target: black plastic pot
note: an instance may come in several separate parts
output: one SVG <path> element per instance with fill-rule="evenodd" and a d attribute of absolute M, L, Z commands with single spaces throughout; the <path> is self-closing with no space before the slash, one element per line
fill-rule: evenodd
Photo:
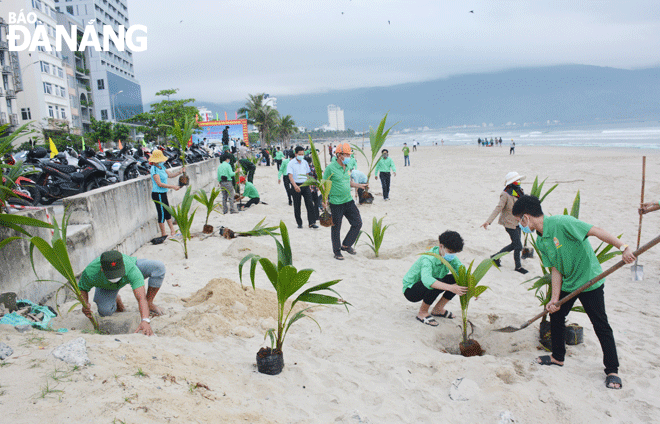
<path fill-rule="evenodd" d="M 577 324 L 568 324 L 566 328 L 565 336 L 566 344 L 571 345 L 577 345 L 583 343 L 583 328 Z"/>
<path fill-rule="evenodd" d="M 549 350 L 553 349 L 552 348 L 551 335 L 551 326 L 550 321 L 544 320 L 546 321 L 541 321 L 540 326 L 539 336 L 539 340 L 542 346 Z"/>
<path fill-rule="evenodd" d="M 257 368 L 260 373 L 271 375 L 275 375 L 280 374 L 284 366 L 283 352 L 276 350 L 271 350 L 271 348 L 261 348 L 256 356 Z"/>

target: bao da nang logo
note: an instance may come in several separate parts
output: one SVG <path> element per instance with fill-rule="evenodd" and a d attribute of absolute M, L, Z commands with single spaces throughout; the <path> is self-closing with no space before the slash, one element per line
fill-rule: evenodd
<path fill-rule="evenodd" d="M 71 51 L 84 51 L 87 47 L 91 47 L 98 51 L 109 51 L 110 40 L 119 51 L 125 51 L 125 46 L 135 52 L 145 51 L 147 47 L 147 27 L 143 25 L 132 25 L 126 29 L 123 25 L 119 25 L 117 33 L 110 25 L 103 25 L 102 42 L 99 38 L 95 24 L 96 20 L 91 20 L 84 28 L 83 35 L 78 43 L 77 26 L 72 25 L 70 34 L 65 26 L 55 25 L 55 43 L 54 50 L 61 51 L 64 42 Z M 8 16 L 8 24 L 7 39 L 9 51 L 36 51 L 40 48 L 48 52 L 53 50 L 46 25 L 39 24 L 37 16 L 33 11 L 25 15 L 22 10 L 18 13 L 9 12 Z M 37 23 L 32 33 L 27 25 L 33 25 Z"/>

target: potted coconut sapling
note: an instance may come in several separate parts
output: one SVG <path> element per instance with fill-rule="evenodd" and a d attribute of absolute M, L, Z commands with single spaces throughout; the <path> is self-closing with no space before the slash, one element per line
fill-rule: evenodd
<path fill-rule="evenodd" d="M 203 234 L 211 234 L 213 231 L 213 226 L 207 224 L 211 213 L 214 211 L 219 212 L 215 209 L 220 203 L 215 201 L 219 195 L 220 195 L 221 191 L 214 187 L 208 195 L 203 189 L 194 194 L 194 199 L 206 207 L 207 210 L 205 223 L 203 229 Z"/>
<path fill-rule="evenodd" d="M 323 199 L 323 210 L 319 217 L 320 224 L 325 227 L 331 227 L 333 224 L 332 217 L 329 210 L 326 207 L 332 184 L 331 180 L 322 178 L 323 172 L 324 171 L 322 167 L 315 147 L 311 136 L 309 136 L 309 140 L 314 168 L 315 168 L 316 178 L 309 176 L 307 180 L 302 185 L 303 187 L 313 185 L 317 187 Z"/>
<path fill-rule="evenodd" d="M 282 349 L 285 338 L 292 324 L 305 317 L 312 319 L 320 327 L 317 321 L 306 313 L 312 308 L 306 306 L 294 313 L 294 308 L 298 302 L 326 305 L 343 305 L 348 309 L 348 305 L 332 287 L 342 280 L 332 280 L 303 290 L 314 270 L 310 269 L 299 270 L 293 266 L 293 262 L 288 232 L 285 224 L 281 221 L 279 226 L 282 243 L 273 235 L 277 248 L 278 257 L 276 263 L 254 254 L 247 255 L 239 262 L 239 276 L 242 285 L 242 270 L 245 263 L 250 262 L 250 279 L 255 290 L 255 283 L 256 265 L 260 264 L 277 295 L 277 328 L 270 328 L 263 339 L 270 338 L 270 347 L 262 347 L 257 354 L 257 363 L 258 371 L 266 374 L 275 375 L 281 372 L 284 365 L 283 353 Z M 286 302 L 301 290 L 302 290 L 290 303 Z"/>
<path fill-rule="evenodd" d="M 195 130 L 196 123 L 195 120 L 186 116 L 182 127 L 176 119 L 173 120 L 174 125 L 163 125 L 169 128 L 174 138 L 172 143 L 179 151 L 182 164 L 185 170 L 186 162 L 186 158 L 185 153 L 189 143 Z M 190 179 L 186 172 L 184 172 L 179 178 L 179 186 L 183 187 L 189 184 Z"/>
<path fill-rule="evenodd" d="M 471 337 L 473 333 L 473 325 L 468 319 L 468 309 L 470 300 L 481 295 L 489 287 L 478 284 L 493 265 L 497 268 L 495 261 L 507 254 L 508 252 L 501 253 L 491 258 L 484 259 L 476 268 L 473 273 L 474 259 L 467 268 L 462 264 L 458 270 L 454 269 L 451 263 L 436 253 L 426 252 L 424 255 L 432 256 L 440 260 L 449 269 L 453 276 L 457 285 L 468 288 L 466 293 L 460 297 L 460 301 L 462 313 L 462 340 L 459 344 L 460 351 L 463 356 L 481 356 L 484 352 L 479 343 Z M 468 335 L 468 324 L 470 327 L 470 333 Z"/>
<path fill-rule="evenodd" d="M 368 171 L 367 174 L 367 184 L 369 184 L 369 180 L 381 157 L 380 152 L 392 127 L 397 124 L 392 125 L 389 129 L 385 130 L 385 125 L 388 114 L 385 114 L 376 131 L 371 127 L 369 136 L 371 152 L 371 157 L 368 157 L 366 153 L 356 145 L 354 143 L 352 147 L 363 155 L 367 164 Z M 361 195 L 361 201 L 364 203 L 371 203 L 373 200 L 373 195 L 369 192 L 367 187 Z"/>

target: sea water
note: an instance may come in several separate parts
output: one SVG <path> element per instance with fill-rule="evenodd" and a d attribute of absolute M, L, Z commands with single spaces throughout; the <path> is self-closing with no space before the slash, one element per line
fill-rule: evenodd
<path fill-rule="evenodd" d="M 517 147 L 530 146 L 562 146 L 608 148 L 660 149 L 660 122 L 635 123 L 564 125 L 560 124 L 552 125 L 489 127 L 453 127 L 436 130 L 414 131 L 394 133 L 389 135 L 386 144 L 388 146 L 401 146 L 404 142 L 411 146 L 413 142 L 419 142 L 422 146 L 440 145 L 443 139 L 445 145 L 477 145 L 478 138 L 489 139 L 502 137 L 502 147 L 509 147 L 513 139 Z M 396 130 L 395 126 L 392 131 Z"/>

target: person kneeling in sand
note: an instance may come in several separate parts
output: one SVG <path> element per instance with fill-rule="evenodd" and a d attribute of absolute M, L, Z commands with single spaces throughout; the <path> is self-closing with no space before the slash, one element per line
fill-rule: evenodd
<path fill-rule="evenodd" d="M 447 266 L 437 258 L 427 255 L 421 255 L 405 275 L 403 279 L 403 293 L 407 300 L 414 303 L 422 300 L 416 319 L 425 324 L 436 327 L 438 323 L 433 317 L 453 319 L 454 315 L 445 309 L 445 305 L 456 295 L 463 296 L 467 291 L 467 287 L 457 286 L 453 275 Z M 434 247 L 428 252 L 440 255 L 457 270 L 462 264 L 455 254 L 463 250 L 464 243 L 459 233 L 452 231 L 446 231 L 439 236 L 439 246 Z M 443 291 L 444 293 L 429 315 L 429 308 Z"/>
<path fill-rule="evenodd" d="M 239 196 L 239 201 L 246 197 L 249 198 L 248 202 L 244 205 L 238 207 L 243 210 L 248 208 L 252 205 L 255 205 L 261 203 L 258 191 L 257 190 L 253 183 L 245 180 L 247 179 L 243 176 L 239 176 L 239 184 L 244 185 L 243 195 Z"/>
<path fill-rule="evenodd" d="M 523 232 L 528 233 L 537 232 L 536 244 L 544 266 L 551 269 L 551 298 L 545 309 L 550 313 L 552 354 L 538 357 L 537 362 L 541 365 L 550 365 L 563 366 L 565 355 L 565 321 L 576 300 L 579 299 L 594 328 L 602 349 L 606 375 L 605 386 L 612 389 L 621 389 L 622 383 L 617 374 L 619 365 L 616 347 L 612 329 L 609 325 L 604 302 L 604 278 L 560 306 L 555 305 L 560 299 L 567 296 L 603 272 L 601 266 L 588 239 L 590 235 L 621 250 L 623 262 L 632 263 L 635 259 L 630 247 L 606 231 L 579 220 L 569 215 L 544 216 L 539 199 L 533 196 L 526 195 L 519 198 L 512 208 L 512 213 L 518 220 Z"/>
<path fill-rule="evenodd" d="M 107 251 L 90 263 L 84 270 L 78 283 L 84 302 L 82 311 L 87 317 L 91 317 L 92 312 L 90 307 L 88 294 L 91 289 L 95 288 L 94 302 L 97 304 L 99 316 L 111 316 L 115 311 L 123 312 L 125 307 L 118 293 L 123 286 L 130 284 L 138 303 L 141 322 L 135 333 L 140 332 L 149 336 L 154 334 L 150 324 L 150 313 L 154 315 L 162 315 L 163 311 L 153 303 L 155 297 L 161 286 L 165 276 L 165 265 L 160 261 L 134 258 L 116 251 Z M 149 278 L 148 289 L 145 293 L 144 282 L 145 278 Z"/>

